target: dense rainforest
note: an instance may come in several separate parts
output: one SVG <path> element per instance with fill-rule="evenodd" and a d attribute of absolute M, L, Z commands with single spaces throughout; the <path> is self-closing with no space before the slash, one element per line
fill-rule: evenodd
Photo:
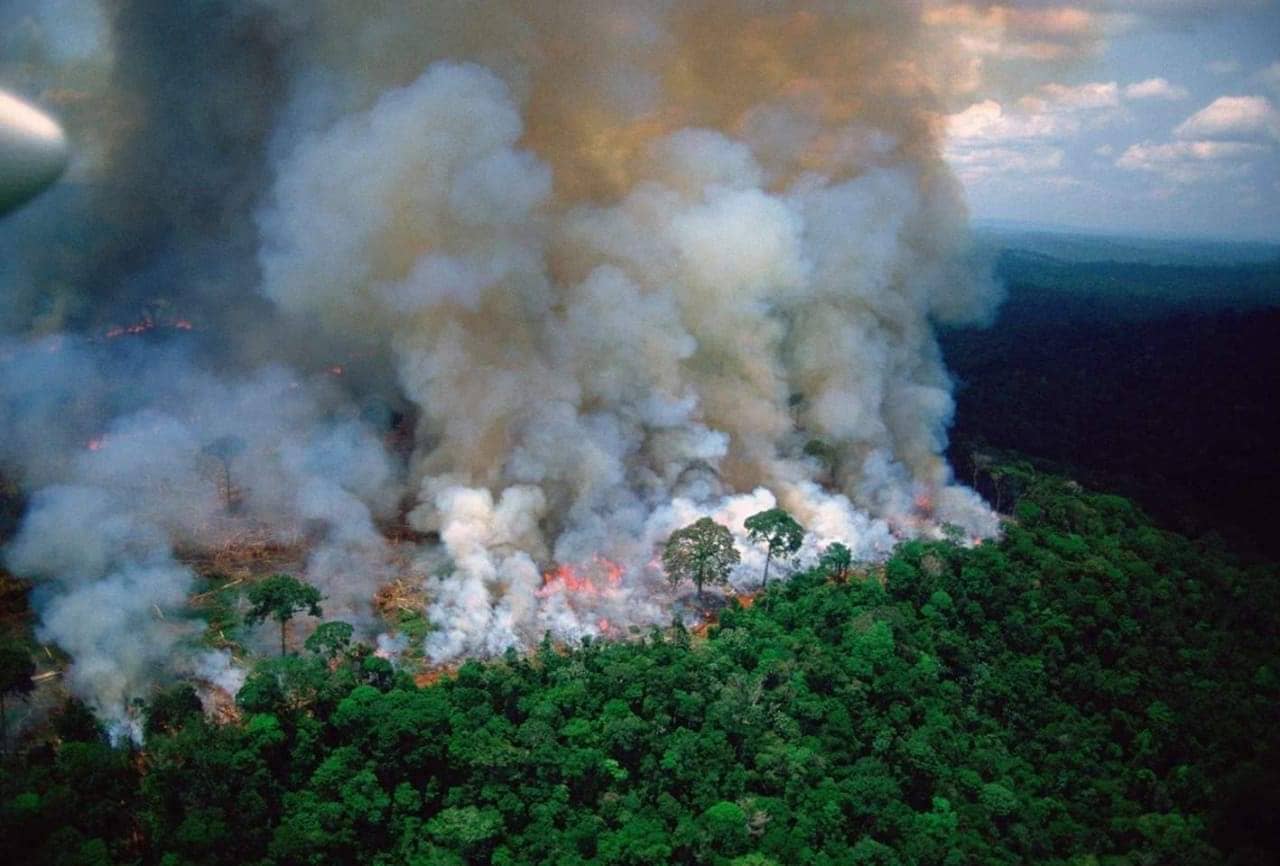
<path fill-rule="evenodd" d="M 8 745 L 0 775 L 0 851 L 20 864 L 622 864 L 1052 864 L 1094 866 L 1280 862 L 1280 596 L 1273 531 L 1280 422 L 1271 390 L 1280 378 L 1280 269 L 1266 257 L 1249 265 L 1062 261 L 1040 252 L 1006 251 L 997 264 L 1010 294 L 993 328 L 943 333 L 943 351 L 959 385 L 950 459 L 1007 516 L 1003 539 L 968 548 L 948 542 L 906 542 L 882 566 L 819 569 L 772 581 L 766 593 L 730 602 L 708 629 L 671 628 L 467 665 L 421 687 L 333 622 L 316 630 L 300 653 L 259 661 L 232 706 L 209 718 L 191 687 L 176 682 L 143 704 L 145 746 L 112 745 L 85 706 L 72 700 Z M 11 711 L 30 684 L 29 644 L 0 646 L 0 684 Z M 0 626 L 26 640 L 28 586 L 0 579 Z M 203 613 L 213 631 L 234 626 L 237 606 L 216 591 Z M 0 538 L 21 511 L 16 493 L 0 488 Z M 255 606 L 262 619 L 272 608 L 265 580 Z"/>
<path fill-rule="evenodd" d="M 948 542 L 906 542 L 886 564 L 839 580 L 816 570 L 774 583 L 746 609 L 733 602 L 704 635 L 674 628 L 567 650 L 546 645 L 534 655 L 465 665 L 454 675 L 422 688 L 333 629 L 302 654 L 260 662 L 239 695 L 240 720 L 223 724 L 207 721 L 189 687 L 178 685 L 149 702 L 145 749 L 112 748 L 80 705 L 63 708 L 47 740 L 10 756 L 0 786 L 0 837 L 17 862 L 36 864 L 447 864 L 451 863 L 996 864 L 1265 864 L 1280 854 L 1277 814 L 1280 590 L 1274 568 L 1240 563 L 1228 550 L 1160 530 L 1132 503 L 1023 466 L 1006 466 L 1003 481 L 1016 500 L 1003 540 L 966 549 Z"/>
<path fill-rule="evenodd" d="M 1274 397 L 1280 377 L 1280 259 L 1248 264 L 1146 264 L 1138 262 L 1070 262 L 1022 250 L 1006 250 L 996 262 L 1008 296 L 993 327 L 944 331 L 941 339 L 947 363 L 957 381 L 957 407 L 950 456 L 960 478 L 977 483 L 994 504 L 1002 494 L 980 470 L 990 452 L 1009 448 L 1093 487 L 1130 496 L 1164 525 L 1194 537 L 1216 532 L 1238 551 L 1280 559 L 1280 536 L 1272 527 L 1280 478 L 1275 442 L 1280 441 L 1280 405 Z"/>

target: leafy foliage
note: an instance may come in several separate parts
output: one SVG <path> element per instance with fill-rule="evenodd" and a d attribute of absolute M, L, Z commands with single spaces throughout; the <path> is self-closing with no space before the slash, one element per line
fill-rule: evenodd
<path fill-rule="evenodd" d="M 827 546 L 819 560 L 819 568 L 836 580 L 842 582 L 848 580 L 853 566 L 853 558 L 852 551 L 844 544 L 836 542 Z"/>
<path fill-rule="evenodd" d="M 273 574 L 250 588 L 247 594 L 251 606 L 245 617 L 245 621 L 250 624 L 263 621 L 268 618 L 274 619 L 280 624 L 281 656 L 286 654 L 286 632 L 287 624 L 297 612 L 304 611 L 318 618 L 322 613 L 319 603 L 323 599 L 318 589 L 288 574 Z"/>
<path fill-rule="evenodd" d="M 767 587 L 769 566 L 774 556 L 793 555 L 799 550 L 805 535 L 805 530 L 786 510 L 774 508 L 749 516 L 744 523 L 749 539 L 756 543 L 764 543 L 767 549 L 766 560 L 762 582 L 762 587 Z"/>
<path fill-rule="evenodd" d="M 326 659 L 332 659 L 345 652 L 351 643 L 354 632 L 353 626 L 348 623 L 340 621 L 333 621 L 324 623 L 317 627 L 304 643 L 306 649 Z"/>
<path fill-rule="evenodd" d="M 734 546 L 731 534 L 728 529 L 706 516 L 685 527 L 672 533 L 665 546 L 662 557 L 663 566 L 672 585 L 688 580 L 694 582 L 701 600 L 704 583 L 718 584 L 726 583 L 732 567 L 740 561 L 740 556 Z"/>
<path fill-rule="evenodd" d="M 563 654 L 546 642 L 534 655 L 463 665 L 454 675 L 424 689 L 386 667 L 370 671 L 357 647 L 328 661 L 316 654 L 261 662 L 238 697 L 244 719 L 221 726 L 180 709 L 148 738 L 144 756 L 113 750 L 96 739 L 32 747 L 0 773 L 0 833 L 16 862 L 213 864 L 662 864 L 1051 864 L 1059 866 L 1277 862 L 1276 707 L 1280 705 L 1280 587 L 1275 568 L 1244 564 L 1222 550 L 1159 530 L 1126 499 L 1086 492 L 1057 478 L 1029 478 L 1003 540 L 966 549 L 943 541 L 904 543 L 877 576 L 840 582 L 821 567 L 768 588 L 769 604 L 727 607 L 702 641 L 677 628 L 625 643 L 593 642 Z"/>

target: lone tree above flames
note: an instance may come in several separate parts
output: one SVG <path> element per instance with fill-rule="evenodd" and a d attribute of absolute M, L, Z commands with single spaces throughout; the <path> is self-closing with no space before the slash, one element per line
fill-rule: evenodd
<path fill-rule="evenodd" d="M 662 558 L 664 568 L 673 587 L 685 580 L 690 580 L 696 585 L 699 602 L 703 596 L 703 586 L 707 583 L 720 584 L 727 583 L 730 571 L 740 560 L 729 530 L 705 516 L 690 525 L 674 532 L 667 541 Z"/>
<path fill-rule="evenodd" d="M 762 589 L 767 587 L 769 568 L 772 558 L 776 555 L 786 556 L 795 554 L 803 542 L 806 531 L 786 510 L 774 508 L 753 515 L 747 518 L 744 524 L 750 540 L 758 544 L 763 542 L 767 547 L 766 559 L 763 572 Z"/>
<path fill-rule="evenodd" d="M 280 626 L 281 656 L 286 654 L 286 640 L 287 624 L 297 612 L 304 610 L 313 616 L 319 617 L 322 613 L 319 602 L 323 599 L 318 589 L 288 574 L 274 574 L 249 589 L 248 596 L 251 607 L 244 620 L 250 624 L 264 621 L 269 618 L 276 620 Z"/>

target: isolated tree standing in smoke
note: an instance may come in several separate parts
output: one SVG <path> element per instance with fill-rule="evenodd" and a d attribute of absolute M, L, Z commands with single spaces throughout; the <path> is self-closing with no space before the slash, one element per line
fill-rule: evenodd
<path fill-rule="evenodd" d="M 703 584 L 708 583 L 722 584 L 727 582 L 730 569 L 740 561 L 740 557 L 733 543 L 732 536 L 727 528 L 705 517 L 675 532 L 669 538 L 663 552 L 663 566 L 673 587 L 687 579 L 694 582 L 700 602 L 703 596 Z"/>
<path fill-rule="evenodd" d="M 218 461 L 222 471 L 221 490 L 225 508 L 232 510 L 236 499 L 232 483 L 231 470 L 231 461 L 245 450 L 246 444 L 241 437 L 233 435 L 227 435 L 218 438 L 204 447 L 201 452 Z"/>
<path fill-rule="evenodd" d="M 763 542 L 767 545 L 766 560 L 763 573 L 762 588 L 766 588 L 770 563 L 774 555 L 792 555 L 799 550 L 805 535 L 805 529 L 783 509 L 773 508 L 748 517 L 744 523 L 749 539 L 757 544 Z"/>
<path fill-rule="evenodd" d="M 274 574 L 252 587 L 247 594 L 252 606 L 245 618 L 247 623 L 252 624 L 271 618 L 280 623 L 281 656 L 286 655 L 286 634 L 287 624 L 297 612 L 305 610 L 311 615 L 318 617 L 322 613 L 319 603 L 322 597 L 318 589 L 287 574 Z"/>

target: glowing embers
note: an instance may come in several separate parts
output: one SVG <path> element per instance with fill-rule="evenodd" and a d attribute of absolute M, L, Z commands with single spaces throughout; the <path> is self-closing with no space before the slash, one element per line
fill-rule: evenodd
<path fill-rule="evenodd" d="M 594 598 L 610 595 L 617 595 L 622 586 L 624 569 L 621 564 L 597 554 L 590 562 L 582 566 L 562 564 L 543 574 L 543 585 L 536 593 L 542 599 L 558 593 L 579 597 Z M 608 619 L 601 619 L 599 625 L 601 631 L 608 631 Z"/>
<path fill-rule="evenodd" d="M 913 506 L 920 516 L 927 518 L 933 514 L 934 508 L 934 496 L 932 490 L 927 489 L 917 492 L 913 501 Z"/>
<path fill-rule="evenodd" d="M 160 320 L 147 315 L 138 321 L 128 325 L 118 325 L 110 327 L 103 335 L 106 339 L 115 339 L 126 336 L 136 336 L 159 330 L 194 331 L 194 325 L 190 320 L 179 318 Z"/>

